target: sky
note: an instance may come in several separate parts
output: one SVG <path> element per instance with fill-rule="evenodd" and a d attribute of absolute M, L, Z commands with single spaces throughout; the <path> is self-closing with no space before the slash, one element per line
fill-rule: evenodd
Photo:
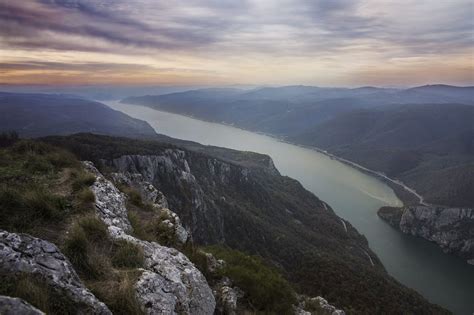
<path fill-rule="evenodd" d="M 461 85 L 474 85 L 474 0 L 247 0 L 187 0 L 0 0 L 0 84 L 41 84 L 64 85 L 96 84 L 129 85 L 231 85 L 239 84 L 268 85 L 300 84 L 326 86 L 410 86 L 434 83 Z"/>

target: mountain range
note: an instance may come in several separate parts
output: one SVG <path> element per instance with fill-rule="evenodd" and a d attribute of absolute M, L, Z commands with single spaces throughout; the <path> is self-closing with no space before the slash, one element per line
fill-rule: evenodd
<path fill-rule="evenodd" d="M 245 129 L 262 132 L 299 144 L 317 147 L 373 170 L 403 181 L 422 194 L 429 203 L 451 206 L 472 206 L 474 202 L 473 166 L 474 100 L 474 87 L 459 87 L 443 85 L 429 85 L 406 89 L 390 89 L 370 87 L 354 88 L 325 88 L 302 86 L 294 86 L 256 89 L 251 91 L 232 89 L 207 89 L 153 96 L 135 97 L 124 99 L 124 103 L 144 105 L 160 110 L 192 116 L 200 119 L 231 124 Z M 400 193 L 400 198 L 410 202 Z"/>

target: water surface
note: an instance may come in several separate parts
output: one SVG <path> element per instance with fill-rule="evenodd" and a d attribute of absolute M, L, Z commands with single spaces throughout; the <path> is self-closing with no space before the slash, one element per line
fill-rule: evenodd
<path fill-rule="evenodd" d="M 279 171 L 284 175 L 297 179 L 307 189 L 329 204 L 337 214 L 347 220 L 368 238 L 370 247 L 379 257 L 389 273 L 402 283 L 416 290 L 432 302 L 441 305 L 458 314 L 474 314 L 474 268 L 455 256 L 443 254 L 439 247 L 427 241 L 405 235 L 392 228 L 377 216 L 376 212 L 382 205 L 400 206 L 401 202 L 390 187 L 378 179 L 313 150 L 281 142 L 271 137 L 220 124 L 207 122 L 180 115 L 158 111 L 142 106 L 121 104 L 117 102 L 107 102 L 106 104 L 131 116 L 147 121 L 159 133 L 176 138 L 195 141 L 204 144 L 257 152 L 270 155 Z"/>

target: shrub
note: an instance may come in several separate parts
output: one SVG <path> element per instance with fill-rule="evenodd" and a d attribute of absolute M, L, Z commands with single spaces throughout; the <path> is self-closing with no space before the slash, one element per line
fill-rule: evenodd
<path fill-rule="evenodd" d="M 219 271 L 222 276 L 226 276 L 233 280 L 236 286 L 240 287 L 246 294 L 245 298 L 247 299 L 250 305 L 254 307 L 257 311 L 272 312 L 280 314 L 286 314 L 292 312 L 292 305 L 297 302 L 294 291 L 288 282 L 280 275 L 278 271 L 265 264 L 262 259 L 256 256 L 248 256 L 238 251 L 227 249 L 220 247 L 212 247 L 207 250 L 213 253 L 217 258 L 222 259 L 226 262 L 224 268 Z"/>
<path fill-rule="evenodd" d="M 144 262 L 144 256 L 142 248 L 135 244 L 124 240 L 114 241 L 112 255 L 112 264 L 114 267 L 125 268 L 138 268 L 143 266 Z"/>

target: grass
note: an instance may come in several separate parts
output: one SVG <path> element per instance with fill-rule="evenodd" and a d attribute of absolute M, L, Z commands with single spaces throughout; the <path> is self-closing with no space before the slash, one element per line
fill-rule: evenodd
<path fill-rule="evenodd" d="M 147 202 L 144 201 L 142 197 L 140 192 L 136 189 L 132 187 L 123 184 L 119 184 L 115 186 L 122 192 L 127 195 L 127 202 L 132 205 L 139 208 L 144 211 L 154 211 L 155 209 L 151 203 Z"/>
<path fill-rule="evenodd" d="M 62 294 L 56 292 L 50 288 L 45 280 L 38 276 L 28 274 L 10 275 L 1 274 L 0 277 L 0 295 L 3 295 L 20 298 L 28 302 L 37 308 L 48 314 L 76 314 L 77 312 L 76 305 Z"/>
<path fill-rule="evenodd" d="M 90 188 L 84 187 L 77 193 L 77 198 L 79 202 L 85 205 L 96 202 L 95 201 L 95 197 L 94 193 L 89 189 Z"/>
<path fill-rule="evenodd" d="M 142 314 L 135 297 L 134 285 L 138 276 L 138 268 L 143 266 L 144 258 L 142 249 L 136 245 L 125 241 L 114 241 L 110 239 L 106 225 L 94 214 L 93 208 L 95 197 L 89 187 L 93 184 L 96 178 L 82 168 L 82 164 L 69 152 L 35 140 L 19 140 L 13 137 L 4 137 L 0 136 L 0 228 L 13 232 L 25 232 L 58 244 L 64 254 L 70 260 L 81 279 L 106 303 L 115 314 Z M 0 294 L 21 297 L 48 314 L 76 314 L 78 309 L 71 307 L 72 302 L 64 295 L 59 296 L 41 279 L 25 275 L 7 275 L 0 273 Z"/>
<path fill-rule="evenodd" d="M 28 185 L 22 189 L 5 185 L 0 185 L 0 227 L 12 232 L 28 232 L 45 222 L 52 223 L 60 221 L 66 216 L 66 212 L 68 208 L 68 203 L 66 199 L 62 197 L 54 195 L 41 186 Z"/>
<path fill-rule="evenodd" d="M 166 220 L 172 219 L 164 212 L 150 216 L 149 214 L 143 216 L 143 212 L 139 210 L 129 210 L 128 217 L 133 229 L 134 236 L 140 239 L 150 241 L 156 242 L 164 246 L 178 248 L 178 243 L 175 234 L 174 228 L 171 228 L 162 222 Z"/>
<path fill-rule="evenodd" d="M 127 271 L 118 273 L 112 278 L 108 280 L 92 283 L 90 283 L 91 290 L 95 294 L 97 298 L 104 302 L 115 315 L 143 315 L 144 313 L 141 309 L 136 297 L 135 285 L 140 273 L 137 271 Z"/>
<path fill-rule="evenodd" d="M 120 268 L 136 268 L 143 267 L 144 263 L 144 258 L 143 249 L 137 245 L 133 243 L 124 240 L 114 241 L 112 253 L 112 266 Z"/>
<path fill-rule="evenodd" d="M 79 191 L 85 188 L 87 188 L 94 184 L 96 177 L 92 174 L 82 169 L 77 169 L 72 172 L 71 173 L 71 178 L 73 179 L 72 188 L 75 191 Z"/>
<path fill-rule="evenodd" d="M 107 256 L 107 252 L 111 245 L 105 224 L 93 215 L 88 215 L 77 220 L 72 227 L 63 245 L 63 252 L 68 257 L 78 273 L 85 279 L 97 279 L 107 277 L 111 268 L 110 258 Z"/>

